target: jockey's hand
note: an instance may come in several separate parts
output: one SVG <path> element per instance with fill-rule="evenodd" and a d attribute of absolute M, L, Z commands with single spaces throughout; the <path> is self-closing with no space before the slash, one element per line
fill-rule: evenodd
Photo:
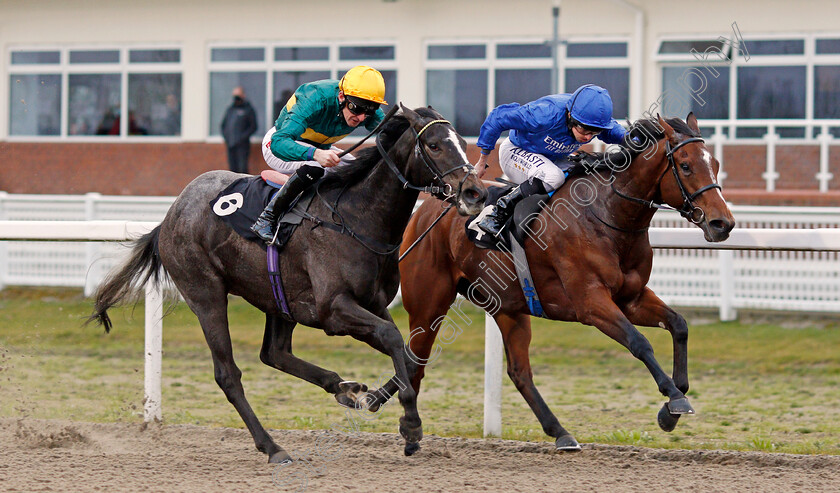
<path fill-rule="evenodd" d="M 338 155 L 335 151 L 331 150 L 316 149 L 312 158 L 322 166 L 326 168 L 334 167 L 340 163 L 340 159 Z"/>
<path fill-rule="evenodd" d="M 484 154 L 481 154 L 475 167 L 477 173 L 477 177 L 481 180 L 486 172 L 488 156 Z"/>

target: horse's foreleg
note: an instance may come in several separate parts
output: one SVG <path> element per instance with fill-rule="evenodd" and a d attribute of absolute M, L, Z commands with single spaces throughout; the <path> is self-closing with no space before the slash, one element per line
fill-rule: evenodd
<path fill-rule="evenodd" d="M 583 314 L 579 318 L 580 322 L 594 326 L 627 348 L 635 357 L 643 362 L 655 380 L 659 390 L 662 394 L 669 398 L 669 402 L 664 405 L 658 417 L 660 427 L 666 431 L 672 431 L 676 424 L 676 419 L 682 414 L 693 414 L 694 411 L 684 394 L 676 385 L 673 379 L 667 375 L 656 360 L 650 343 L 627 318 L 606 293 L 591 293 L 583 293 L 584 297 L 578 306 L 584 307 L 588 311 L 580 310 Z"/>
<path fill-rule="evenodd" d="M 292 353 L 292 335 L 296 324 L 272 315 L 267 315 L 265 328 L 264 339 L 260 355 L 261 361 L 269 366 L 312 383 L 322 388 L 328 393 L 335 394 L 337 398 L 341 395 L 340 386 L 342 379 L 337 373 L 325 369 L 296 357 Z"/>
<path fill-rule="evenodd" d="M 226 295 L 214 301 L 204 301 L 197 303 L 192 300 L 185 293 L 185 298 L 198 318 L 203 331 L 213 359 L 215 380 L 240 415 L 254 439 L 257 449 L 267 454 L 271 463 L 284 463 L 291 460 L 289 454 L 276 444 L 260 423 L 247 400 L 241 382 L 241 371 L 234 362 L 226 309 Z"/>
<path fill-rule="evenodd" d="M 399 400 L 403 407 L 405 414 L 400 420 L 400 432 L 407 442 L 413 444 L 411 452 L 416 451 L 416 445 L 422 437 L 422 425 L 416 405 L 416 391 L 408 384 L 410 377 L 407 367 L 405 348 L 402 336 L 393 321 L 385 319 L 363 308 L 353 299 L 346 295 L 339 295 L 327 306 L 320 310 L 322 326 L 329 335 L 350 335 L 359 340 L 364 341 L 376 349 L 390 356 L 394 366 L 395 374 L 392 379 L 399 387 Z M 407 444 L 405 453 L 409 454 L 409 448 Z"/>
<path fill-rule="evenodd" d="M 687 350 L 688 328 L 685 319 L 666 304 L 654 294 L 652 290 L 646 288 L 637 301 L 624 307 L 624 312 L 632 323 L 638 326 L 660 327 L 669 331 L 672 337 L 674 358 L 673 379 L 678 389 L 685 394 L 689 389 L 689 383 L 687 367 Z"/>
<path fill-rule="evenodd" d="M 498 312 L 494 317 L 500 329 L 503 338 L 508 367 L 508 375 L 520 393 L 531 408 L 542 426 L 545 433 L 556 439 L 555 443 L 557 450 L 568 451 L 579 451 L 581 447 L 572 435 L 564 429 L 543 399 L 534 384 L 529 355 L 529 347 L 531 339 L 530 319 L 528 315 L 521 314 L 513 317 Z"/>

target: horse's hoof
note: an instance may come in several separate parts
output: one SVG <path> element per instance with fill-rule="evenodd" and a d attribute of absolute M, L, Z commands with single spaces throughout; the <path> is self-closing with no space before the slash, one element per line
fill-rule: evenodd
<path fill-rule="evenodd" d="M 405 456 L 411 456 L 415 453 L 420 449 L 420 444 L 417 442 L 406 442 L 405 449 L 404 447 L 404 452 Z"/>
<path fill-rule="evenodd" d="M 405 424 L 405 417 L 401 417 L 400 422 L 399 431 L 401 435 L 406 441 L 408 443 L 417 443 L 422 439 L 423 435 L 422 429 L 422 425 L 410 426 Z"/>
<path fill-rule="evenodd" d="M 670 414 L 668 407 L 668 403 L 662 405 L 662 407 L 658 413 L 657 418 L 658 424 L 663 431 L 670 432 L 674 430 L 676 426 L 681 415 L 679 414 Z"/>
<path fill-rule="evenodd" d="M 673 399 L 667 403 L 668 409 L 671 414 L 679 415 L 686 414 L 695 414 L 695 411 L 686 397 L 681 397 L 683 398 Z"/>
<path fill-rule="evenodd" d="M 345 407 L 353 409 L 363 409 L 372 412 L 378 411 L 380 404 L 377 398 L 373 394 L 369 393 L 367 385 L 352 381 L 343 381 L 339 383 L 339 393 L 336 393 L 334 397 L 339 404 Z"/>
<path fill-rule="evenodd" d="M 367 385 L 353 381 L 343 381 L 338 384 L 340 392 L 351 394 L 359 394 L 367 392 L 368 388 Z"/>
<path fill-rule="evenodd" d="M 562 435 L 555 440 L 555 446 L 558 451 L 567 452 L 577 452 L 581 451 L 581 447 L 574 437 L 570 435 Z"/>
<path fill-rule="evenodd" d="M 274 464 L 289 464 L 293 462 L 293 460 L 289 454 L 284 450 L 281 449 L 280 451 L 276 452 L 270 456 L 268 462 Z"/>

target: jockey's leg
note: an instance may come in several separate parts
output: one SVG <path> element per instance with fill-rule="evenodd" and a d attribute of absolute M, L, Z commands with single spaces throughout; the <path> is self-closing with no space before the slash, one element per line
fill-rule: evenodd
<path fill-rule="evenodd" d="M 355 157 L 350 154 L 343 156 L 339 165 L 328 169 L 323 168 L 317 161 L 286 161 L 273 154 L 270 147 L 272 136 L 276 130 L 273 126 L 265 135 L 262 144 L 262 149 L 264 160 L 269 167 L 285 175 L 290 175 L 290 179 L 283 186 L 272 198 L 251 229 L 256 234 L 268 244 L 273 243 L 276 232 L 276 222 L 297 197 L 328 172 L 353 161 Z M 339 148 L 332 146 L 332 151 L 341 152 Z M 300 142 L 299 144 L 312 147 L 309 143 Z"/>
<path fill-rule="evenodd" d="M 523 199 L 534 194 L 550 192 L 560 187 L 565 180 L 565 175 L 562 169 L 555 163 L 547 157 L 540 154 L 529 152 L 512 144 L 508 138 L 501 145 L 499 151 L 499 160 L 502 170 L 510 180 L 520 185 L 501 197 L 491 211 L 478 223 L 478 227 L 487 233 L 496 236 L 500 234 L 507 220 L 511 216 L 516 205 Z"/>
<path fill-rule="evenodd" d="M 272 198 L 251 229 L 258 236 L 269 244 L 273 243 L 277 227 L 276 222 L 279 216 L 288 209 L 288 208 L 297 197 L 322 177 L 324 173 L 324 167 L 306 165 L 299 168 Z"/>

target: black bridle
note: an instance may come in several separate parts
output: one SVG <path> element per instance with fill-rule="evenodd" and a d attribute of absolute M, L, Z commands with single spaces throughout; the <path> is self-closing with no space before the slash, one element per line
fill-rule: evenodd
<path fill-rule="evenodd" d="M 718 183 L 711 183 L 702 187 L 693 193 L 689 194 L 680 178 L 674 158 L 674 153 L 682 147 L 690 143 L 700 142 L 704 142 L 704 139 L 697 137 L 692 137 L 680 142 L 672 148 L 668 139 L 665 143 L 666 156 L 668 160 L 668 165 L 656 182 L 660 184 L 662 179 L 669 169 L 673 170 L 674 177 L 682 195 L 683 201 L 681 208 L 677 209 L 666 204 L 658 203 L 652 200 L 648 201 L 623 194 L 615 188 L 614 181 L 611 185 L 613 192 L 620 197 L 629 201 L 643 205 L 650 208 L 673 210 L 679 213 L 682 217 L 695 224 L 699 224 L 705 220 L 705 212 L 693 202 L 698 196 L 707 191 L 713 189 L 723 190 Z"/>
<path fill-rule="evenodd" d="M 376 144 L 382 158 L 403 185 L 403 189 L 410 189 L 431 194 L 442 201 L 454 204 L 454 198 L 460 196 L 465 182 L 471 174 L 476 174 L 474 167 L 468 162 L 458 164 L 442 173 L 425 152 L 420 136 L 431 126 L 435 124 L 446 124 L 452 126 L 449 121 L 441 119 L 429 121 L 419 132 L 415 130 L 415 140 L 414 155 L 420 158 L 429 171 L 433 174 L 434 178 L 441 185 L 432 185 L 423 187 L 411 184 L 399 170 L 382 145 L 377 134 Z M 452 186 L 444 182 L 444 177 L 460 169 L 464 171 L 464 177 L 460 180 L 457 192 L 453 191 Z"/>
<path fill-rule="evenodd" d="M 373 132 L 363 139 L 364 140 L 376 133 L 375 143 L 382 158 L 403 185 L 403 189 L 410 189 L 428 193 L 450 204 L 438 218 L 418 239 L 414 244 L 399 257 L 399 261 L 412 250 L 416 245 L 439 221 L 451 207 L 455 205 L 454 198 L 460 194 L 464 183 L 470 174 L 476 174 L 473 166 L 469 162 L 454 166 L 443 173 L 433 163 L 422 148 L 420 137 L 424 131 L 434 124 L 452 124 L 446 120 L 433 120 L 427 123 L 419 132 L 415 132 L 415 145 L 414 152 L 443 186 L 433 186 L 421 187 L 411 184 L 399 170 L 382 145 L 379 138 L 382 126 L 395 112 L 396 105 L 386 116 Z M 332 205 L 321 196 L 321 200 L 340 222 L 336 223 L 325 221 L 304 211 L 300 212 L 303 217 L 315 223 L 315 227 L 323 226 L 353 238 L 374 254 L 385 256 L 390 255 L 399 250 L 401 243 L 391 244 L 386 244 L 355 232 L 350 229 L 337 209 L 339 200 L 344 190 L 337 197 Z M 457 193 L 453 193 L 451 185 L 445 183 L 442 178 L 459 169 L 464 169 L 465 177 L 460 181 Z M 342 153 L 342 156 L 359 145 L 353 147 Z M 316 186 L 316 194 L 320 196 L 319 187 Z"/>

